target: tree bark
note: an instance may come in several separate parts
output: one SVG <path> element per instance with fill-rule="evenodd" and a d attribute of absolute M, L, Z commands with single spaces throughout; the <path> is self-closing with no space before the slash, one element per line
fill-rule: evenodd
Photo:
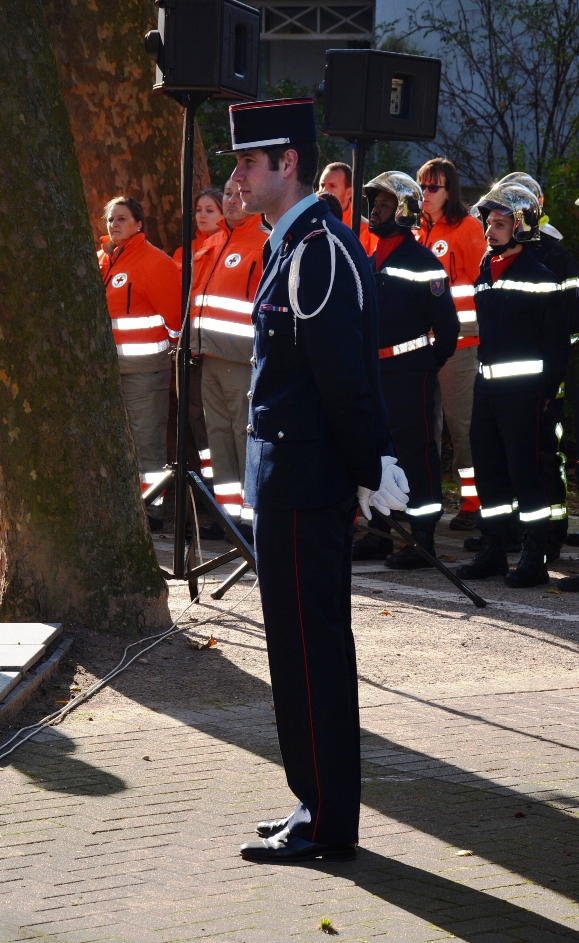
<path fill-rule="evenodd" d="M 182 108 L 168 96 L 153 94 L 154 68 L 144 49 L 144 35 L 150 28 L 156 28 L 157 10 L 152 0 L 116 0 L 115 4 L 103 0 L 43 0 L 51 42 L 56 56 L 61 87 L 68 111 L 95 242 L 105 231 L 101 217 L 105 203 L 111 198 L 122 193 L 140 201 L 144 206 L 148 239 L 171 254 L 181 242 L 180 168 L 182 131 Z M 200 135 L 196 127 L 194 191 L 210 186 L 206 160 Z"/>
<path fill-rule="evenodd" d="M 0 126 L 2 130 L 0 231 L 0 619 L 64 621 L 131 636 L 168 623 L 167 589 L 155 557 L 140 491 L 134 448 L 122 399 L 117 356 L 93 244 L 73 142 L 40 0 L 22 0 L 17 4 L 1 4 Z"/>

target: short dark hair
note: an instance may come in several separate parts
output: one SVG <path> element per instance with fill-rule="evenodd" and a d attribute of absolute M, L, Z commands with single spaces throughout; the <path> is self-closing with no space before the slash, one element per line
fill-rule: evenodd
<path fill-rule="evenodd" d="M 458 222 L 468 215 L 469 211 L 462 199 L 459 177 L 456 167 L 452 161 L 446 158 L 438 157 L 428 161 L 418 170 L 416 179 L 420 186 L 425 178 L 432 177 L 438 181 L 443 176 L 448 192 L 448 196 L 443 208 L 447 224 L 452 225 Z"/>
<path fill-rule="evenodd" d="M 340 221 L 342 221 L 343 213 L 340 202 L 335 195 L 324 191 L 319 191 L 317 194 L 317 198 L 326 202 L 331 213 Z"/>
<path fill-rule="evenodd" d="M 194 202 L 194 210 L 196 210 L 198 202 L 201 197 L 208 196 L 215 204 L 221 213 L 223 213 L 223 200 L 224 196 L 223 192 L 216 188 L 206 188 L 196 194 Z"/>
<path fill-rule="evenodd" d="M 270 148 L 264 148 L 268 158 L 270 170 L 274 171 L 278 170 L 280 161 L 285 153 L 290 149 L 295 150 L 298 155 L 297 176 L 298 182 L 304 187 L 313 187 L 314 181 L 317 174 L 320 152 L 318 144 L 314 142 L 280 145 Z"/>
<path fill-rule="evenodd" d="M 145 217 L 142 205 L 138 201 L 131 197 L 126 197 L 122 195 L 109 200 L 105 206 L 102 219 L 106 222 L 111 209 L 116 205 L 125 205 L 129 210 L 134 220 L 142 224 L 142 231 L 145 232 Z"/>
<path fill-rule="evenodd" d="M 347 187 L 352 187 L 352 169 L 350 165 L 344 162 L 338 161 L 329 163 L 323 170 L 322 174 L 327 171 L 333 172 L 336 171 L 343 171 L 345 178 Z"/>

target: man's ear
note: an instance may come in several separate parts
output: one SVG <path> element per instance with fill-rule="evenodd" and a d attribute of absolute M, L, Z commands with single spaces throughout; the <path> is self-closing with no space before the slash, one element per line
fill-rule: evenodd
<path fill-rule="evenodd" d="M 345 189 L 347 190 L 345 191 L 347 199 L 350 200 L 352 199 L 353 188 L 351 186 Z"/>
<path fill-rule="evenodd" d="M 282 155 L 279 166 L 284 178 L 288 178 L 292 173 L 296 172 L 299 159 L 297 151 L 290 148 Z"/>

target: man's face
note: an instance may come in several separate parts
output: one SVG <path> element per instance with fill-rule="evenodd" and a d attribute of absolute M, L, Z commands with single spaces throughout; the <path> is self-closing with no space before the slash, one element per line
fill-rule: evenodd
<path fill-rule="evenodd" d="M 383 191 L 378 191 L 369 220 L 369 226 L 370 230 L 390 221 L 394 216 L 397 206 L 397 199 L 393 194 Z"/>
<path fill-rule="evenodd" d="M 506 245 L 512 237 L 514 229 L 514 217 L 511 215 L 504 215 L 493 209 L 489 214 L 487 220 L 487 226 L 485 234 L 489 248 L 499 245 Z"/>
<path fill-rule="evenodd" d="M 343 211 L 348 210 L 352 195 L 352 187 L 347 185 L 346 177 L 343 170 L 324 170 L 321 176 L 319 186 L 320 190 L 330 193 L 337 197 Z"/>
<path fill-rule="evenodd" d="M 287 189 L 287 184 L 283 173 L 284 163 L 284 157 L 282 157 L 277 170 L 271 170 L 267 154 L 263 149 L 253 149 L 237 153 L 237 167 L 232 175 L 232 181 L 238 186 L 243 208 L 246 213 L 274 213 L 282 200 Z"/>
<path fill-rule="evenodd" d="M 240 221 L 246 219 L 249 214 L 244 211 L 241 198 L 237 184 L 230 178 L 225 185 L 224 192 L 223 209 L 226 222 L 229 228 L 233 228 Z"/>

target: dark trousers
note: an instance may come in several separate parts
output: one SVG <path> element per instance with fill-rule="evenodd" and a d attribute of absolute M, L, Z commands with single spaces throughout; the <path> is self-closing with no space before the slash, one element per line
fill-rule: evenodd
<path fill-rule="evenodd" d="M 563 541 L 566 535 L 568 526 L 567 506 L 566 457 L 563 452 L 561 442 L 564 417 L 564 398 L 550 400 L 546 410 L 542 413 L 539 443 L 542 465 L 550 504 L 552 509 L 550 528 Z"/>
<path fill-rule="evenodd" d="M 388 372 L 384 369 L 381 374 L 381 386 L 387 409 L 388 426 L 400 467 L 405 471 L 410 488 L 408 509 L 414 528 L 420 528 L 423 524 L 436 521 L 440 516 L 441 510 L 425 515 L 412 515 L 412 511 L 434 505 L 441 505 L 442 499 L 440 458 L 434 435 L 434 401 L 437 375 L 431 371 Z"/>
<path fill-rule="evenodd" d="M 280 749 L 289 786 L 299 801 L 289 822 L 290 832 L 300 837 L 326 844 L 355 843 L 358 839 L 361 780 L 360 765 L 360 735 L 355 647 L 351 626 L 351 556 L 356 505 L 354 497 L 343 505 L 304 510 L 256 510 L 254 522 L 255 548 Z"/>
<path fill-rule="evenodd" d="M 525 522 L 524 515 L 550 507 L 549 495 L 540 457 L 540 436 L 544 399 L 541 392 L 522 390 L 501 394 L 493 394 L 475 386 L 470 436 L 476 485 L 483 513 L 480 528 L 484 534 L 506 533 L 511 515 L 507 510 L 492 516 L 484 516 L 484 510 L 510 507 L 514 498 L 518 500 L 521 524 L 535 527 L 535 522 Z M 548 518 L 544 517 L 536 521 L 536 526 L 544 526 Z"/>

